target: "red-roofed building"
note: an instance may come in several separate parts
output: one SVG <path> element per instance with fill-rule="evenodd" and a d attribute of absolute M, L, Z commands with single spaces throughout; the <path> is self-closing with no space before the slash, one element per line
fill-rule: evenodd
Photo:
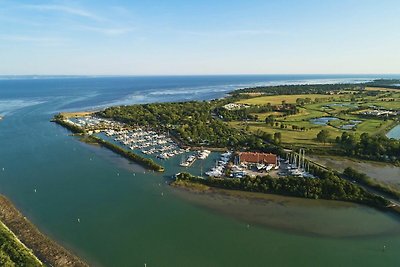
<path fill-rule="evenodd" d="M 255 164 L 259 163 L 260 164 L 272 165 L 277 166 L 278 164 L 278 159 L 277 155 L 269 153 L 248 152 L 247 152 L 240 152 L 239 155 L 239 163 Z"/>

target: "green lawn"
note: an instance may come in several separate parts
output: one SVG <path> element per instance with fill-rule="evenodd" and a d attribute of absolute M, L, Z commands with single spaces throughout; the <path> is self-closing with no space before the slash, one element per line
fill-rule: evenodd
<path fill-rule="evenodd" d="M 247 125 L 249 131 L 255 132 L 260 130 L 267 133 L 273 134 L 277 132 L 281 133 L 282 137 L 282 143 L 287 146 L 329 147 L 329 145 L 319 143 L 316 139 L 317 134 L 323 129 L 329 130 L 330 139 L 333 140 L 344 132 L 349 132 L 359 136 L 363 133 L 367 133 L 371 135 L 378 134 L 384 134 L 395 122 L 392 120 L 385 121 L 381 119 L 368 119 L 358 116 L 357 113 L 342 113 L 348 110 L 359 107 L 367 107 L 372 105 L 384 107 L 388 109 L 400 109 L 400 93 L 389 93 L 383 92 L 375 96 L 343 94 L 334 96 L 313 94 L 307 95 L 290 95 L 268 96 L 259 96 L 249 99 L 242 100 L 237 103 L 253 105 L 265 104 L 269 103 L 273 105 L 280 104 L 284 101 L 287 103 L 296 103 L 296 99 L 301 98 L 309 98 L 313 99 L 320 98 L 325 98 L 327 102 L 309 104 L 302 107 L 298 107 L 299 113 L 294 115 L 286 116 L 277 116 L 273 126 L 265 123 L 265 118 L 270 115 L 283 115 L 280 113 L 272 112 L 253 114 L 259 116 L 259 122 L 246 123 L 238 122 L 231 122 L 230 125 L 236 128 L 245 129 Z M 317 125 L 310 122 L 311 119 L 320 117 L 335 117 L 339 120 L 332 120 L 326 125 Z M 351 120 L 362 121 L 357 126 L 352 129 L 341 129 L 343 125 L 354 124 Z M 292 126 L 296 126 L 300 128 L 304 127 L 306 131 L 293 130 Z M 389 99 L 393 98 L 397 101 L 381 101 L 381 99 Z M 350 98 L 356 98 L 356 102 L 350 102 Z M 287 128 L 281 128 L 282 123 Z"/>
<path fill-rule="evenodd" d="M 255 122 L 246 124 L 239 122 L 231 122 L 230 125 L 236 128 L 241 129 L 245 129 L 247 124 L 250 131 L 255 132 L 259 130 L 268 133 L 273 134 L 277 132 L 281 133 L 282 137 L 282 143 L 286 146 L 293 146 L 300 147 L 307 146 L 322 147 L 320 146 L 330 147 L 330 144 L 325 144 L 319 143 L 316 139 L 317 134 L 323 129 L 327 129 L 330 133 L 330 138 L 334 139 L 341 134 L 341 131 L 333 127 L 327 126 L 315 126 L 304 131 L 295 131 L 290 128 L 282 129 L 278 127 L 271 127 L 266 124 L 262 122 Z M 289 124 L 292 125 L 296 125 L 301 126 L 301 123 Z"/>
<path fill-rule="evenodd" d="M 264 105 L 269 103 L 272 105 L 282 104 L 282 101 L 286 101 L 286 103 L 296 103 L 297 98 L 309 98 L 313 100 L 313 101 L 317 98 L 328 98 L 333 97 L 329 95 L 313 94 L 306 94 L 304 95 L 284 95 L 268 96 L 264 96 L 247 99 L 241 100 L 236 103 L 238 103 L 252 105 Z"/>
<path fill-rule="evenodd" d="M 266 117 L 270 116 L 271 115 L 277 116 L 278 117 L 283 115 L 285 113 L 281 112 L 277 112 L 271 111 L 273 112 L 257 113 L 252 113 L 250 114 L 254 116 L 257 115 L 259 119 L 260 120 L 265 121 Z"/>

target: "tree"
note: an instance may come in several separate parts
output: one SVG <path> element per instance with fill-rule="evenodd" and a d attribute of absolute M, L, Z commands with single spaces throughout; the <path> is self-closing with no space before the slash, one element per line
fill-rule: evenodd
<path fill-rule="evenodd" d="M 276 132 L 275 134 L 274 132 L 274 140 L 276 143 L 280 143 L 281 141 L 281 133 L 280 132 Z"/>
<path fill-rule="evenodd" d="M 326 143 L 328 141 L 329 135 L 329 131 L 324 129 L 320 131 L 317 135 L 317 140 L 320 142 Z"/>
<path fill-rule="evenodd" d="M 270 115 L 266 117 L 265 121 L 266 123 L 271 125 L 272 126 L 274 125 L 275 117 L 274 115 Z"/>

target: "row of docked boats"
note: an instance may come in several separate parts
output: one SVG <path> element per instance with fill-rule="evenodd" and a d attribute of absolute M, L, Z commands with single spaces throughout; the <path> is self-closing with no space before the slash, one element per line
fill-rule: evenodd
<path fill-rule="evenodd" d="M 200 151 L 196 154 L 195 154 L 188 156 L 186 160 L 181 162 L 180 165 L 180 166 L 184 167 L 188 167 L 192 165 L 197 159 L 203 160 L 207 158 L 210 155 L 211 151 L 207 150 L 204 150 Z"/>
<path fill-rule="evenodd" d="M 154 131 L 150 130 L 145 130 L 141 128 L 137 128 L 133 130 L 126 130 L 118 131 L 110 130 L 105 132 L 106 135 L 114 138 L 114 140 L 128 147 L 132 150 L 140 150 L 143 154 L 150 155 L 157 154 L 157 158 L 163 159 L 167 159 L 185 152 L 185 150 L 180 148 L 172 139 L 164 134 L 158 133 Z"/>
<path fill-rule="evenodd" d="M 224 176 L 224 172 L 227 164 L 232 156 L 232 152 L 228 151 L 228 152 L 221 154 L 221 155 L 220 159 L 216 161 L 216 165 L 204 174 L 208 175 L 206 176 L 215 177 L 220 177 Z"/>
<path fill-rule="evenodd" d="M 104 118 L 102 118 L 94 116 L 85 116 L 87 117 L 69 118 L 69 123 L 70 123 L 76 126 L 83 128 L 88 131 L 93 131 L 97 130 L 98 131 L 102 130 L 106 132 L 106 131 L 118 129 L 122 129 L 126 126 L 124 124 L 116 121 Z"/>

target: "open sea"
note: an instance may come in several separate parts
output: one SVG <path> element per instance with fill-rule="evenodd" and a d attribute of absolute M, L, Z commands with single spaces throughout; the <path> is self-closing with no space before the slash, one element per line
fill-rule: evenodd
<path fill-rule="evenodd" d="M 160 76 L 150 77 L 14 76 L 0 76 L 0 140 L 0 193 L 5 195 L 43 232 L 94 266 L 169 266 L 173 267 L 236 266 L 400 266 L 400 218 L 363 206 L 348 203 L 300 199 L 277 196 L 254 199 L 212 194 L 192 193 L 170 187 L 164 182 L 173 174 L 181 170 L 178 165 L 180 156 L 163 162 L 167 172 L 161 174 L 149 172 L 105 149 L 81 143 L 66 130 L 50 121 L 53 115 L 61 111 L 97 110 L 108 106 L 140 103 L 212 99 L 221 97 L 238 88 L 267 85 L 312 83 L 361 82 L 384 77 L 376 75 L 248 75 L 244 76 Z M 196 173 L 211 166 L 218 155 L 214 153 L 203 163 L 196 162 L 191 171 Z"/>

